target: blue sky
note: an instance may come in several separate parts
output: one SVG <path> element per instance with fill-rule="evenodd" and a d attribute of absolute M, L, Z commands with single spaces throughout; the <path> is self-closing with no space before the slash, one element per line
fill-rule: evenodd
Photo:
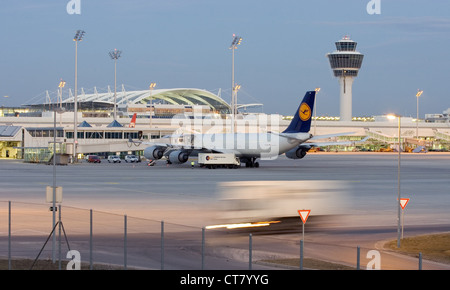
<path fill-rule="evenodd" d="M 67 82 L 66 89 L 74 87 L 74 65 L 75 45 L 72 40 L 76 30 L 81 29 L 86 31 L 85 39 L 78 45 L 78 87 L 92 93 L 94 87 L 101 91 L 114 84 L 114 64 L 107 53 L 116 48 L 124 52 L 118 62 L 118 85 L 124 84 L 127 90 L 148 89 L 150 82 L 157 82 L 157 88 L 201 88 L 217 93 L 221 88 L 223 98 L 230 103 L 231 71 L 231 52 L 230 48 L 233 32 L 243 37 L 242 43 L 235 52 L 235 81 L 243 87 L 238 95 L 239 103 L 263 103 L 265 113 L 293 114 L 305 92 L 321 86 L 317 102 L 317 114 L 339 116 L 339 84 L 332 74 L 326 54 L 335 50 L 334 42 L 347 35 L 358 42 L 358 50 L 365 55 L 361 71 L 353 86 L 353 116 L 378 115 L 393 112 L 408 116 L 416 116 L 416 91 L 421 88 L 424 92 L 420 100 L 420 114 L 440 113 L 450 107 L 450 15 L 450 0 L 381 0 L 381 14 L 368 15 L 366 8 L 369 0 L 318 0 L 314 1 L 284 0 L 271 1 L 267 0 L 128 0 L 81 0 L 81 15 L 69 15 L 65 7 L 70 0 L 2 0 L 0 4 L 0 30 L 2 37 L 0 48 L 0 105 L 14 106 L 45 99 L 45 91 L 55 92 L 61 77 Z"/>

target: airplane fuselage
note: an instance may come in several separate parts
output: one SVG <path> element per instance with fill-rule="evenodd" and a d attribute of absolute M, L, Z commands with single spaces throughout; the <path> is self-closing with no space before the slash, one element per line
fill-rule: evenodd
<path fill-rule="evenodd" d="M 296 134 L 295 138 L 294 138 L 276 133 L 227 133 L 223 134 L 212 134 L 194 135 L 190 145 L 192 145 L 196 148 L 207 148 L 211 150 L 226 153 L 233 153 L 239 157 L 253 157 L 258 158 L 262 156 L 269 157 L 274 157 L 284 153 L 296 147 L 311 138 L 310 133 L 300 133 L 303 135 Z"/>

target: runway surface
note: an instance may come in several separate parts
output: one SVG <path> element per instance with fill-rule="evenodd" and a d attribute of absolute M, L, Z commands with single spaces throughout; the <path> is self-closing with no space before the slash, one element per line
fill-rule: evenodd
<path fill-rule="evenodd" d="M 56 184 L 63 187 L 63 206 L 87 209 L 170 223 L 199 228 L 216 223 L 220 198 L 217 188 L 217 183 L 233 181 L 281 181 L 316 180 L 346 182 L 347 205 L 342 209 L 341 218 L 326 222 L 327 231 L 308 229 L 308 222 L 306 240 L 318 258 L 328 254 L 327 246 L 350 247 L 352 253 L 357 245 L 371 249 L 386 239 L 396 239 L 397 216 L 398 158 L 396 153 L 320 153 L 310 153 L 302 160 L 291 160 L 281 157 L 275 160 L 261 160 L 259 168 L 219 169 L 191 168 L 189 162 L 182 165 L 166 165 L 163 160 L 151 167 L 143 163 L 132 164 L 128 163 L 110 164 L 105 160 L 100 164 L 84 163 L 57 167 Z M 450 154 L 445 153 L 401 154 L 401 195 L 411 199 L 404 212 L 404 232 L 406 236 L 450 230 L 450 196 L 448 191 L 450 171 Z M 0 192 L 0 201 L 8 201 L 45 204 L 45 187 L 53 182 L 52 165 L 28 164 L 13 160 L 0 160 L 0 173 L 2 177 Z M 298 245 L 298 232 L 270 238 L 269 244 L 280 239 L 295 249 Z M 233 237 L 229 235 L 226 240 L 247 244 L 247 236 Z M 355 259 L 353 254 L 346 259 L 351 263 Z"/>
<path fill-rule="evenodd" d="M 185 215 L 178 216 L 174 213 L 179 210 L 192 211 L 201 217 L 202 213 L 209 211 L 204 205 L 214 206 L 218 200 L 217 183 L 230 181 L 329 180 L 344 181 L 349 183 L 348 197 L 351 202 L 351 209 L 341 214 L 357 216 L 351 223 L 371 226 L 378 225 L 396 224 L 397 208 L 397 153 L 313 153 L 300 160 L 290 160 L 282 157 L 269 161 L 261 160 L 261 168 L 219 169 L 191 168 L 189 164 L 167 166 L 164 161 L 160 161 L 156 166 L 150 167 L 143 163 L 130 164 L 130 163 L 111 164 L 104 161 L 100 164 L 90 164 L 86 163 L 64 166 L 57 166 L 56 184 L 63 187 L 63 205 L 112 212 L 137 217 L 171 221 L 191 225 L 207 226 L 204 219 L 198 220 L 192 215 L 187 221 Z M 401 195 L 410 199 L 406 211 L 405 223 L 420 224 L 437 224 L 450 221 L 450 213 L 447 209 L 450 202 L 448 191 L 450 171 L 450 154 L 402 154 L 401 167 Z M 27 164 L 20 161 L 0 160 L 0 171 L 2 178 L 0 193 L 1 200 L 8 200 L 41 203 L 45 203 L 45 187 L 53 183 L 52 166 L 40 164 Z"/>

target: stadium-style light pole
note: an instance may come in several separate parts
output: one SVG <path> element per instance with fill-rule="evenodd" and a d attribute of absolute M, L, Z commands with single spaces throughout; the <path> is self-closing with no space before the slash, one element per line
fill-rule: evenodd
<path fill-rule="evenodd" d="M 122 52 L 116 49 L 113 51 L 109 52 L 110 57 L 114 60 L 115 64 L 115 69 L 114 84 L 114 120 L 116 120 L 117 116 L 116 96 L 116 79 L 117 65 L 117 61 L 120 57 Z"/>
<path fill-rule="evenodd" d="M 231 44 L 230 48 L 232 51 L 232 87 L 231 85 L 232 91 L 232 98 L 231 102 L 232 108 L 232 121 L 233 123 L 234 124 L 235 116 L 237 112 L 237 104 L 235 88 L 234 75 L 234 52 L 238 45 L 240 45 L 242 41 L 242 37 L 237 36 L 233 33 L 233 40 Z M 232 124 L 233 131 L 234 129 L 234 125 L 233 126 Z"/>
<path fill-rule="evenodd" d="M 398 218 L 397 225 L 397 247 L 400 248 L 401 232 L 401 223 L 400 219 L 401 213 L 401 203 L 400 205 L 401 194 L 400 188 L 401 183 L 400 179 L 401 157 L 401 116 L 399 115 L 394 114 L 390 114 L 386 116 L 388 119 L 393 120 L 396 118 L 398 119 L 398 186 L 397 209 L 398 213 L 397 220 Z"/>
<path fill-rule="evenodd" d="M 62 91 L 66 83 L 65 81 L 61 79 L 61 80 L 58 86 L 60 91 L 59 90 L 60 97 L 59 95 L 60 99 L 60 110 L 62 110 Z M 62 126 L 62 117 L 60 113 L 60 126 Z"/>
<path fill-rule="evenodd" d="M 149 87 L 150 91 L 150 111 L 149 109 L 150 115 L 150 129 L 152 126 L 152 111 L 154 111 L 152 107 L 152 92 L 155 87 L 156 87 L 156 83 L 151 83 Z"/>
<path fill-rule="evenodd" d="M 315 95 L 316 99 L 315 97 L 314 113 L 314 135 L 316 135 L 317 116 L 316 115 L 317 99 L 318 92 L 320 91 L 320 87 L 319 87 L 315 89 L 316 94 Z"/>
<path fill-rule="evenodd" d="M 236 129 L 237 125 L 235 120 L 235 116 L 237 112 L 237 93 L 240 89 L 241 87 L 242 86 L 237 84 L 233 87 L 233 91 L 235 96 L 235 105 L 234 103 L 235 112 L 233 120 L 234 120 L 233 122 L 234 132 L 236 132 Z"/>
<path fill-rule="evenodd" d="M 85 32 L 85 31 L 81 30 L 77 30 L 75 35 L 73 39 L 75 42 L 75 85 L 74 106 L 74 134 L 73 139 L 74 137 L 73 152 L 73 161 L 77 163 L 77 142 L 78 144 L 77 137 L 77 126 L 78 120 L 77 116 L 78 112 L 77 87 L 77 58 L 78 42 L 82 40 L 84 36 Z"/>
<path fill-rule="evenodd" d="M 422 94 L 423 92 L 422 90 L 418 90 L 417 95 L 416 93 L 417 103 L 417 109 L 416 126 L 416 139 L 418 139 L 418 130 L 419 114 L 419 98 Z"/>
<path fill-rule="evenodd" d="M 60 109 L 62 109 L 62 90 L 65 86 L 66 82 L 65 81 L 61 79 L 59 84 L 58 86 L 60 90 L 60 91 L 59 94 L 60 92 L 59 98 L 60 96 Z"/>

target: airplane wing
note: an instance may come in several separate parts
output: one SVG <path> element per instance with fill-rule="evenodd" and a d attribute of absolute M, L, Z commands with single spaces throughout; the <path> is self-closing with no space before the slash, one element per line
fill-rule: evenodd
<path fill-rule="evenodd" d="M 334 134 L 324 135 L 313 136 L 312 134 L 298 133 L 285 133 L 283 132 L 281 133 L 269 131 L 268 133 L 270 133 L 276 135 L 293 139 L 304 140 L 306 136 L 307 135 L 308 135 L 307 139 L 310 140 L 315 140 L 324 139 L 341 136 L 351 135 L 355 133 L 355 132 L 338 133 Z"/>
<path fill-rule="evenodd" d="M 339 141 L 333 142 L 306 142 L 302 144 L 302 146 L 307 145 L 307 146 L 316 147 L 332 146 L 347 145 L 354 145 L 358 143 L 362 143 L 366 141 L 369 137 L 367 135 L 365 138 L 359 141 L 347 141 L 337 142 Z"/>
<path fill-rule="evenodd" d="M 324 135 L 320 135 L 314 136 L 309 140 L 314 140 L 330 138 L 335 137 L 351 135 L 357 133 L 355 132 L 348 132 L 344 133 L 339 133 Z"/>

